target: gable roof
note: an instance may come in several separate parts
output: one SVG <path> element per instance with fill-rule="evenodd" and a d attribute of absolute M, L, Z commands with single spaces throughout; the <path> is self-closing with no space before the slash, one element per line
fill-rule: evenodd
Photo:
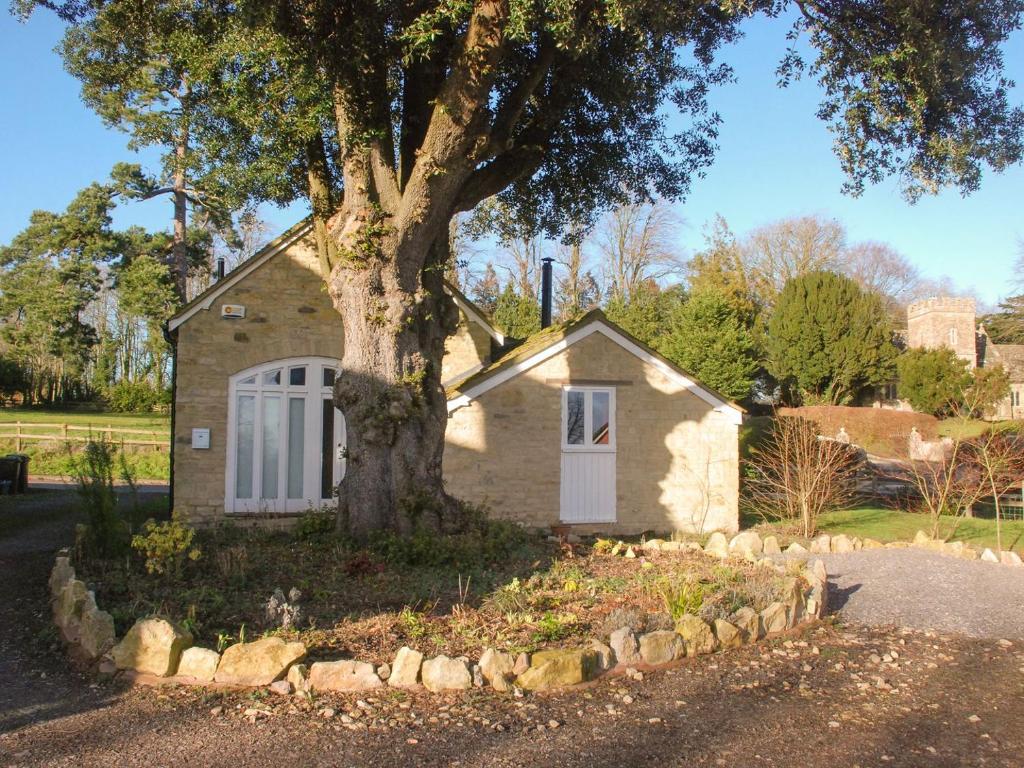
<path fill-rule="evenodd" d="M 521 374 L 595 333 L 600 334 L 657 369 L 666 376 L 712 406 L 714 410 L 729 416 L 736 424 L 741 423 L 744 409 L 701 382 L 694 376 L 673 363 L 608 319 L 600 309 L 594 309 L 574 321 L 549 327 L 533 335 L 508 351 L 485 368 L 450 386 L 447 391 L 449 413 L 468 404 L 480 395 Z"/>
<path fill-rule="evenodd" d="M 216 299 L 229 289 L 243 280 L 272 258 L 312 232 L 312 217 L 307 217 L 290 228 L 259 250 L 220 280 L 210 286 L 194 298 L 169 319 L 167 326 L 169 331 L 173 331 L 200 311 L 209 310 Z M 500 346 L 505 343 L 505 335 L 490 319 L 486 313 L 454 286 L 445 281 L 445 290 L 453 299 L 458 307 L 470 320 L 479 324 Z"/>
<path fill-rule="evenodd" d="M 987 365 L 1002 363 L 1012 381 L 1016 382 L 1024 380 L 1024 345 L 1018 344 L 999 344 L 991 343 L 990 348 L 994 353 L 994 359 L 985 361 Z"/>

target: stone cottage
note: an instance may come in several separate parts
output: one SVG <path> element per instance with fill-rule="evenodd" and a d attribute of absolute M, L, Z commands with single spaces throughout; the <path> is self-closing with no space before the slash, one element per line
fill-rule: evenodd
<path fill-rule="evenodd" d="M 444 470 L 446 486 L 457 496 L 486 506 L 495 516 L 539 527 L 566 524 L 581 532 L 636 533 L 647 530 L 732 531 L 738 528 L 738 431 L 743 411 L 632 337 L 596 310 L 568 324 L 550 326 L 526 340 L 511 340 L 456 288 L 447 289 L 461 312 L 457 333 L 447 341 L 442 377 L 449 396 Z M 323 286 L 309 224 L 304 222 L 285 233 L 184 307 L 168 324 L 176 347 L 172 492 L 174 511 L 195 524 L 212 524 L 228 518 L 284 519 L 331 503 L 332 489 L 345 478 L 345 418 L 332 403 L 332 389 L 344 343 L 341 323 Z"/>

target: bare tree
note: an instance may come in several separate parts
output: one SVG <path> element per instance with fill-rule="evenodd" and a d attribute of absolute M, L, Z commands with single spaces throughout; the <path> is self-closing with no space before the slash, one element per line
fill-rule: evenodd
<path fill-rule="evenodd" d="M 994 506 L 996 524 L 997 546 L 999 550 L 1003 551 L 1002 536 L 1002 518 L 1003 514 L 1002 497 L 1010 491 L 1021 487 L 1024 482 L 1024 439 L 1020 435 L 997 429 L 991 429 L 972 442 L 972 452 L 979 470 L 985 497 L 991 496 Z"/>
<path fill-rule="evenodd" d="M 755 449 L 747 465 L 750 471 L 744 487 L 744 503 L 754 512 L 768 519 L 799 520 L 804 536 L 813 536 L 820 514 L 845 507 L 855 498 L 860 475 L 865 466 L 865 457 L 861 450 L 842 441 L 820 437 L 815 423 L 799 417 L 778 416 L 774 419 L 771 431 L 761 446 Z"/>
<path fill-rule="evenodd" d="M 756 229 L 743 242 L 743 256 L 750 288 L 763 306 L 770 307 L 788 280 L 817 270 L 838 270 L 845 247 L 845 230 L 837 220 L 815 215 L 784 219 Z"/>
<path fill-rule="evenodd" d="M 600 288 L 596 279 L 588 267 L 581 243 L 574 242 L 560 247 L 558 262 L 564 269 L 564 276 L 559 279 L 557 295 L 558 313 L 560 321 L 565 321 L 597 305 L 601 297 Z"/>
<path fill-rule="evenodd" d="M 604 289 L 607 298 L 631 299 L 638 288 L 661 279 L 681 268 L 681 263 L 675 243 L 675 237 L 678 219 L 673 210 L 662 201 L 649 204 L 634 204 L 621 206 L 607 214 L 599 227 L 596 237 L 597 250 L 600 255 Z"/>
<path fill-rule="evenodd" d="M 909 303 L 922 297 L 918 294 L 923 284 L 918 269 L 903 255 L 887 244 L 873 240 L 855 244 L 846 249 L 843 260 L 842 272 L 853 279 L 865 290 L 879 295 L 885 303 L 887 309 L 892 315 L 902 314 Z"/>

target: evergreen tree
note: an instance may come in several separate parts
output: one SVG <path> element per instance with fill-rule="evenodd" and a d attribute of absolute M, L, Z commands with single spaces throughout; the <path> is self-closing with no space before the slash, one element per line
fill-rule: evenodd
<path fill-rule="evenodd" d="M 964 397 L 973 380 L 967 362 L 961 359 L 950 348 L 942 347 L 937 349 L 910 349 L 901 354 L 897 362 L 899 397 L 908 401 L 916 411 L 939 416 L 949 415 L 964 401 Z"/>
<path fill-rule="evenodd" d="M 767 345 L 768 370 L 784 387 L 795 390 L 804 401 L 837 404 L 849 403 L 865 388 L 883 383 L 891 378 L 897 353 L 885 308 L 877 296 L 863 292 L 852 279 L 828 271 L 818 271 L 788 280 L 778 298 L 768 324 Z"/>
<path fill-rule="evenodd" d="M 692 294 L 675 312 L 667 334 L 659 340 L 658 349 L 665 356 L 693 374 L 709 386 L 733 400 L 742 400 L 749 397 L 759 368 L 757 348 L 752 334 L 729 297 L 716 290 L 706 288 Z"/>
<path fill-rule="evenodd" d="M 623 297 L 614 297 L 609 300 L 605 310 L 607 317 L 635 337 L 650 346 L 657 348 L 661 337 L 665 332 L 672 314 L 685 299 L 685 292 L 679 285 L 662 291 L 655 283 L 646 283 L 636 289 L 631 299 Z"/>
<path fill-rule="evenodd" d="M 1008 298 L 1001 302 L 997 312 L 986 316 L 982 319 L 985 328 L 993 342 L 1009 344 L 1024 344 L 1024 295 L 1017 295 Z"/>
<path fill-rule="evenodd" d="M 496 310 L 500 291 L 500 283 L 492 263 L 488 261 L 483 276 L 474 284 L 473 299 L 481 309 L 493 316 Z"/>
<path fill-rule="evenodd" d="M 533 295 L 522 295 L 516 291 L 515 287 L 511 281 L 498 297 L 494 314 L 494 321 L 509 337 L 516 339 L 524 339 L 540 330 L 540 304 Z"/>

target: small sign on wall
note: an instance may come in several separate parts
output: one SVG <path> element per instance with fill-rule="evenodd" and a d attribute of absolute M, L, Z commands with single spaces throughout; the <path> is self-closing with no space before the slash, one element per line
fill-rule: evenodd
<path fill-rule="evenodd" d="M 221 314 L 222 318 L 240 319 L 245 317 L 246 310 L 244 305 L 224 304 L 221 309 Z"/>
<path fill-rule="evenodd" d="M 193 428 L 191 446 L 194 449 L 210 449 L 210 428 Z"/>

